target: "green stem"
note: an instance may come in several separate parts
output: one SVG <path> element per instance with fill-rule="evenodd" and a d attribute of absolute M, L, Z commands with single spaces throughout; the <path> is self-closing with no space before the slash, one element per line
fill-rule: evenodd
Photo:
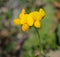
<path fill-rule="evenodd" d="M 40 40 L 40 35 L 37 29 L 35 28 L 36 31 L 39 39 L 39 47 L 41 43 Z"/>
<path fill-rule="evenodd" d="M 41 43 L 40 35 L 37 29 L 35 28 L 36 31 L 39 39 L 39 43 L 40 51 L 41 57 L 43 55 L 41 51 L 43 51 L 43 47 Z"/>

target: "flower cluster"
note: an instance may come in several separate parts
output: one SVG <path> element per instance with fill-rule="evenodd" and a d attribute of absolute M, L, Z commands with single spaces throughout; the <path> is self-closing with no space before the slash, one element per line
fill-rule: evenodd
<path fill-rule="evenodd" d="M 41 22 L 40 24 L 41 18 L 42 20 L 45 15 L 46 15 L 43 9 L 42 8 L 38 11 L 33 11 L 28 14 L 26 12 L 24 8 L 21 13 L 20 13 L 18 18 L 14 19 L 13 22 L 15 25 L 21 25 L 22 27 L 22 31 L 25 31 L 29 29 L 29 27 L 33 26 L 37 28 L 40 28 L 41 26 Z"/>

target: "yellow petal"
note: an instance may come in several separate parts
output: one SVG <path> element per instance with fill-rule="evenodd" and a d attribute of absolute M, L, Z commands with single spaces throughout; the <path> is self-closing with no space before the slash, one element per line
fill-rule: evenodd
<path fill-rule="evenodd" d="M 36 19 L 40 21 L 42 18 L 42 17 L 39 13 L 36 15 Z"/>
<path fill-rule="evenodd" d="M 25 9 L 22 9 L 22 11 L 19 15 L 19 18 L 23 17 L 26 12 Z"/>
<path fill-rule="evenodd" d="M 25 24 L 27 22 L 27 18 L 28 14 L 25 14 L 25 15 L 21 17 L 20 22 L 21 24 Z"/>
<path fill-rule="evenodd" d="M 13 23 L 16 25 L 20 25 L 20 20 L 17 18 L 13 20 Z"/>
<path fill-rule="evenodd" d="M 34 21 L 32 17 L 29 15 L 28 14 L 27 20 L 27 24 L 30 26 L 32 26 Z"/>
<path fill-rule="evenodd" d="M 40 28 L 41 26 L 40 22 L 38 20 L 36 21 L 35 21 L 34 25 L 36 28 Z"/>
<path fill-rule="evenodd" d="M 36 11 L 31 12 L 29 15 L 32 16 L 33 19 L 36 20 L 37 20 L 37 16 L 38 12 Z"/>
<path fill-rule="evenodd" d="M 22 9 L 22 13 L 26 13 L 25 9 Z"/>
<path fill-rule="evenodd" d="M 38 11 L 34 11 L 32 12 L 28 15 L 32 16 L 32 18 L 36 21 L 37 20 L 41 20 L 42 17 L 41 16 Z"/>
<path fill-rule="evenodd" d="M 29 28 L 30 27 L 26 24 L 25 24 L 23 25 L 22 26 L 22 31 L 27 31 Z"/>
<path fill-rule="evenodd" d="M 41 8 L 39 11 L 40 14 L 43 18 L 46 14 L 45 11 Z"/>

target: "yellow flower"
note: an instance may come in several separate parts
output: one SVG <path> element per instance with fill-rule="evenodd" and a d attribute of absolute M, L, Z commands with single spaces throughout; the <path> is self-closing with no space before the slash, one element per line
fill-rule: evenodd
<path fill-rule="evenodd" d="M 22 31 L 27 31 L 29 28 L 30 27 L 26 24 L 25 24 L 23 25 L 22 26 Z"/>
<path fill-rule="evenodd" d="M 41 18 L 42 20 L 45 15 L 46 15 L 43 9 L 42 8 L 38 11 L 29 12 L 31 13 L 27 14 L 24 8 L 20 14 L 19 13 L 19 18 L 14 19 L 14 21 L 13 21 L 15 25 L 22 25 L 22 31 L 26 31 L 30 28 L 29 27 L 34 25 L 34 27 L 39 28 L 41 27 L 41 23 L 40 25 Z"/>
<path fill-rule="evenodd" d="M 35 21 L 34 25 L 36 28 L 40 28 L 41 26 L 40 21 L 36 20 L 38 21 Z"/>
<path fill-rule="evenodd" d="M 13 20 L 13 23 L 16 25 L 20 25 L 20 21 L 19 18 L 17 18 Z"/>
<path fill-rule="evenodd" d="M 41 8 L 39 11 L 39 12 L 42 17 L 42 18 L 46 15 L 45 11 Z"/>
<path fill-rule="evenodd" d="M 29 15 L 27 17 L 27 24 L 30 26 L 32 26 L 34 22 L 33 18 Z"/>

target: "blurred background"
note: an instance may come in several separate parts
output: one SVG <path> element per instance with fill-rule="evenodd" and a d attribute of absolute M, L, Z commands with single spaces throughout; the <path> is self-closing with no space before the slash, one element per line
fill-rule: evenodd
<path fill-rule="evenodd" d="M 41 55 L 42 52 L 42 57 L 55 57 L 60 57 L 60 0 L 0 0 L 0 57 L 41 57 L 40 55 Z M 40 29 L 39 28 L 40 42 L 41 42 L 40 45 L 43 50 L 42 51 L 39 47 L 39 40 L 37 34 L 34 29 L 29 30 L 31 31 L 25 32 L 23 33 L 20 28 L 20 27 L 14 25 L 12 21 L 13 21 L 14 18 L 17 18 L 23 8 L 25 8 L 28 14 L 30 11 L 37 10 L 37 11 L 41 8 L 43 8 L 44 9 L 46 13 L 46 17 L 41 21 L 42 24 L 40 25 L 42 25 Z M 40 50 L 41 52 L 41 53 L 39 52 Z"/>

